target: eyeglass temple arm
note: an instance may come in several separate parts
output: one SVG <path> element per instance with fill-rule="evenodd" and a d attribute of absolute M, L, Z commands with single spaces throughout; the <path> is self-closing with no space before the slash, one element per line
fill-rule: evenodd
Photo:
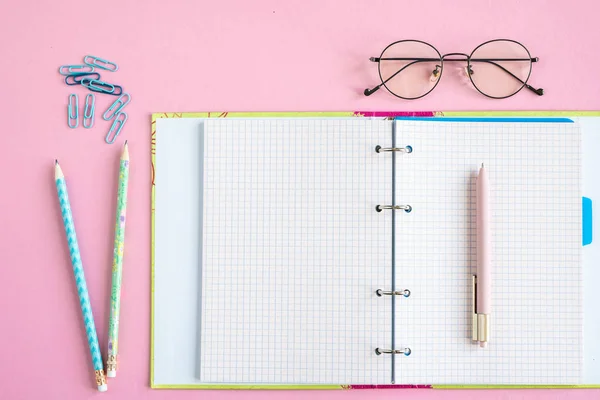
<path fill-rule="evenodd" d="M 401 72 L 408 67 L 417 63 L 430 61 L 431 60 L 421 59 L 415 59 L 415 61 L 409 63 L 401 68 L 388 78 L 386 80 L 382 81 L 382 83 L 371 89 L 368 88 L 364 90 L 364 94 L 365 96 L 369 96 L 377 91 L 386 83 L 392 79 Z M 370 59 L 373 60 L 373 58 Z"/>
<path fill-rule="evenodd" d="M 371 57 L 369 61 L 375 62 L 379 62 L 382 60 L 414 60 L 413 62 L 409 63 L 400 69 L 379 85 L 371 89 L 365 89 L 364 94 L 365 96 L 369 96 L 377 91 L 383 85 L 393 78 L 402 71 L 413 64 L 421 62 L 426 62 L 437 61 L 440 59 L 430 58 L 379 58 Z M 469 61 L 486 62 L 496 66 L 517 80 L 530 90 L 540 96 L 544 95 L 544 92 L 542 88 L 537 89 L 526 83 L 499 64 L 495 63 L 492 59 L 472 59 Z M 538 56 L 530 59 L 531 62 L 535 62 L 539 61 Z M 458 60 L 447 60 L 450 61 L 460 61 Z"/>
<path fill-rule="evenodd" d="M 528 89 L 540 96 L 544 95 L 544 91 L 541 87 L 537 89 L 528 84 L 515 75 L 505 68 L 499 64 L 495 63 L 495 62 L 483 59 L 476 59 L 470 61 L 482 62 L 486 62 L 494 65 L 501 69 L 508 74 L 521 83 Z M 537 57 L 536 60 L 537 62 Z M 533 58 L 532 61 L 533 63 Z"/>
<path fill-rule="evenodd" d="M 370 57 L 369 61 L 373 62 L 388 61 L 407 61 L 411 60 L 426 61 L 439 61 L 441 58 L 424 58 L 406 57 L 402 57 L 398 58 L 394 57 L 386 58 L 388 57 L 382 58 Z M 536 57 L 530 58 L 471 58 L 471 61 L 523 61 L 538 62 L 540 58 Z M 441 60 L 448 61 L 469 61 L 469 57 L 462 58 L 456 59 L 458 58 L 446 59 L 444 55 Z"/>

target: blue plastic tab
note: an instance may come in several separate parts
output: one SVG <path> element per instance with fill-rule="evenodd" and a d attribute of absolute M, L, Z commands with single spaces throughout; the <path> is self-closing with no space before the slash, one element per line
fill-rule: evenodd
<path fill-rule="evenodd" d="M 591 244 L 593 239 L 593 230 L 592 207 L 592 201 L 590 198 L 584 197 L 582 199 L 582 241 L 584 246 Z"/>
<path fill-rule="evenodd" d="M 537 118 L 525 117 L 521 118 L 517 117 L 395 117 L 395 120 L 427 121 L 432 122 L 497 122 L 514 123 L 519 122 L 532 123 L 573 123 L 574 121 L 568 118 L 558 117 L 541 117 Z"/>

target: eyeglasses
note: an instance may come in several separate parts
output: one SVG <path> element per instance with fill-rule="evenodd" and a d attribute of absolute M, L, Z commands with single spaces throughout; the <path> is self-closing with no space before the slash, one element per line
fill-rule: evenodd
<path fill-rule="evenodd" d="M 384 86 L 388 91 L 399 98 L 411 100 L 420 98 L 430 93 L 438 84 L 444 69 L 444 62 L 466 62 L 465 74 L 480 93 L 490 98 L 501 99 L 512 96 L 525 87 L 540 96 L 544 94 L 543 89 L 536 89 L 528 84 L 533 62 L 540 60 L 531 56 L 528 50 L 521 44 L 515 41 L 506 39 L 496 39 L 484 43 L 475 48 L 470 55 L 462 53 L 449 53 L 442 56 L 437 49 L 426 42 L 415 40 L 403 40 L 395 42 L 386 47 L 378 58 L 372 57 L 370 61 L 377 62 L 381 83 L 373 88 L 364 90 L 365 96 L 369 96 Z"/>

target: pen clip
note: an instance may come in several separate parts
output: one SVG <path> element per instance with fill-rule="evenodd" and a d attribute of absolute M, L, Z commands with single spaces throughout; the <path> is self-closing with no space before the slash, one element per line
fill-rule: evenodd
<path fill-rule="evenodd" d="M 477 305 L 477 275 L 472 275 L 472 319 L 472 340 L 478 342 L 481 347 L 485 347 L 490 339 L 490 314 L 477 313 L 478 310 Z"/>

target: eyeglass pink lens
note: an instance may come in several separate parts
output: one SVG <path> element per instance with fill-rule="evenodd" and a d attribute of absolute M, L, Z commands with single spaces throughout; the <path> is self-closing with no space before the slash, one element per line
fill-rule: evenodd
<path fill-rule="evenodd" d="M 490 42 L 481 46 L 474 51 L 471 56 L 470 62 L 471 72 L 470 77 L 473 83 L 480 91 L 489 96 L 497 98 L 501 98 L 513 95 L 523 87 L 529 76 L 531 71 L 531 57 L 527 50 L 520 44 L 510 41 L 501 40 Z"/>
<path fill-rule="evenodd" d="M 394 94 L 403 98 L 410 99 L 421 97 L 431 91 L 436 85 L 441 74 L 441 61 L 440 56 L 436 49 L 429 45 L 424 43 L 413 41 L 403 41 L 392 45 L 387 48 L 382 55 L 379 64 L 379 69 L 382 80 L 385 84 L 386 88 Z M 433 74 L 437 67 L 437 75 Z"/>

